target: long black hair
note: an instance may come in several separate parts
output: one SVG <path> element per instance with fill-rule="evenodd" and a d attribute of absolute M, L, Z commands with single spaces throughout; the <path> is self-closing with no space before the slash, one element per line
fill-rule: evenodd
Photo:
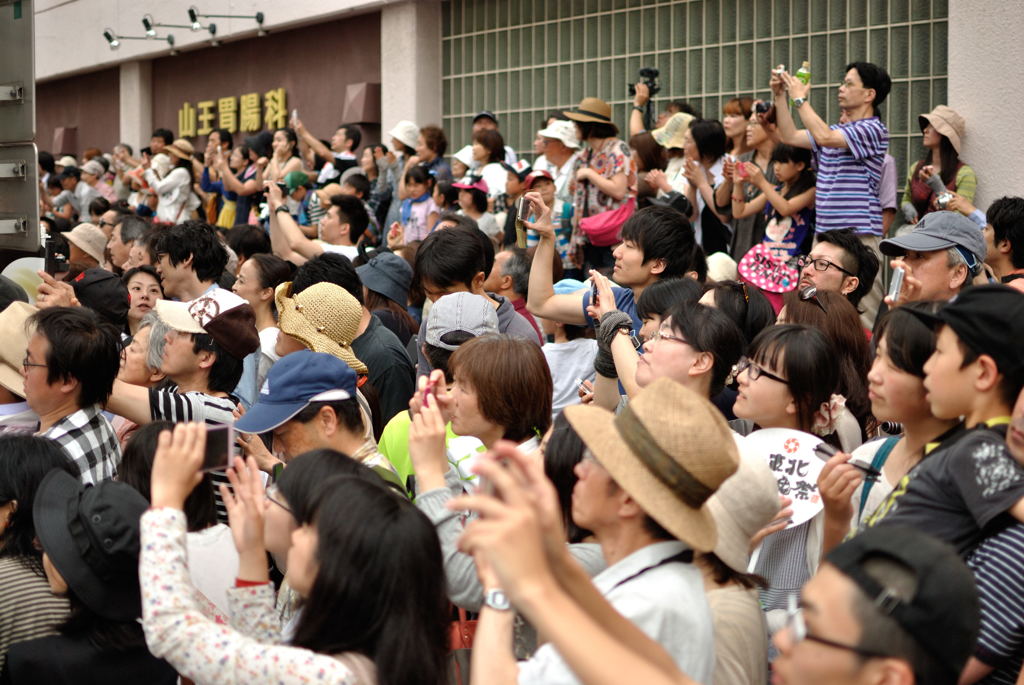
<path fill-rule="evenodd" d="M 816 186 L 816 176 L 811 166 L 812 157 L 810 149 L 800 148 L 783 143 L 778 143 L 773 150 L 770 162 L 789 163 L 803 163 L 804 167 L 795 181 L 791 183 L 784 197 L 789 198 L 795 197 Z"/>
<path fill-rule="evenodd" d="M 923 322 L 914 312 L 916 311 L 934 315 L 941 306 L 938 302 L 923 301 L 911 303 L 890 310 L 879 319 L 873 338 L 873 350 L 877 350 L 877 344 L 884 338 L 886 342 L 886 352 L 889 359 L 896 368 L 922 379 L 926 376 L 923 367 L 934 351 L 937 337 L 934 329 Z"/>
<path fill-rule="evenodd" d="M 554 484 L 558 497 L 564 525 L 569 543 L 580 543 L 585 538 L 591 536 L 592 532 L 575 524 L 571 514 L 573 489 L 578 479 L 575 472 L 575 466 L 582 460 L 585 446 L 579 435 L 568 421 L 564 413 L 560 413 L 554 422 L 544 450 L 544 469 L 546 477 Z"/>
<path fill-rule="evenodd" d="M 323 654 L 361 653 L 375 662 L 380 685 L 440 685 L 447 680 L 447 647 L 448 603 L 441 549 L 433 524 L 409 501 L 381 485 L 360 478 L 337 476 L 324 483 L 309 516 L 299 522 L 316 528 L 319 567 L 291 644 Z"/>
<path fill-rule="evenodd" d="M 776 314 L 771 304 L 760 289 L 739 281 L 720 281 L 707 289 L 714 292 L 715 306 L 724 313 L 738 325 L 743 333 L 748 345 L 758 333 L 765 328 L 775 324 Z"/>
<path fill-rule="evenodd" d="M 42 576 L 41 554 L 35 547 L 36 536 L 33 515 L 34 497 L 43 478 L 53 469 L 62 469 L 76 478 L 80 476 L 78 466 L 69 460 L 62 448 L 53 440 L 26 434 L 13 434 L 0 437 L 0 505 L 16 502 L 17 506 L 10 516 L 6 526 L 0 533 L 0 558 L 18 558 L 36 573 Z"/>
<path fill-rule="evenodd" d="M 940 176 L 944 185 L 948 186 L 956 177 L 960 163 L 959 155 L 948 137 L 936 131 L 938 133 L 940 141 L 939 146 L 939 153 L 941 168 Z M 923 165 L 928 165 L 932 163 L 932 153 L 930 148 L 925 147 L 923 155 L 918 165 L 918 171 Z"/>

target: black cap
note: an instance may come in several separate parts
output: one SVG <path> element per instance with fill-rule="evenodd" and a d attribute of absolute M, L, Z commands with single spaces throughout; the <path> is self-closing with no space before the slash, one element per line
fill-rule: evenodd
<path fill-rule="evenodd" d="M 1024 338 L 1024 293 L 1002 284 L 987 284 L 967 288 L 952 301 L 934 314 L 914 308 L 908 310 L 926 322 L 932 324 L 943 323 L 949 326 L 963 343 L 977 354 L 990 356 L 996 363 L 999 372 L 1014 380 L 1024 379 L 1024 347 L 1021 343 Z"/>
<path fill-rule="evenodd" d="M 37 535 L 45 552 L 70 589 L 91 610 L 101 616 L 115 621 L 129 621 L 141 616 L 141 598 L 138 576 L 140 544 L 140 518 L 149 506 L 145 498 L 128 484 L 114 481 L 104 481 L 96 485 L 85 485 L 61 469 L 49 472 L 40 484 L 33 505 L 33 517 Z"/>
<path fill-rule="evenodd" d="M 490 111 L 485 110 L 481 111 L 474 115 L 473 119 L 473 123 L 482 118 L 489 118 L 497 124 L 498 120 L 495 114 Z"/>
<path fill-rule="evenodd" d="M 71 283 L 76 297 L 82 305 L 94 310 L 99 316 L 119 329 L 123 329 L 127 322 L 127 315 L 130 304 L 129 294 L 121 279 L 114 274 L 99 267 L 92 267 L 79 274 Z"/>
<path fill-rule="evenodd" d="M 17 301 L 28 303 L 29 301 L 27 294 L 24 288 L 17 283 L 6 276 L 0 275 L 0 311 L 5 310 L 12 302 Z"/>
<path fill-rule="evenodd" d="M 907 526 L 882 524 L 867 530 L 835 548 L 827 556 L 827 561 L 852 580 L 880 612 L 891 617 L 939 664 L 947 669 L 954 683 L 972 653 L 979 628 L 979 602 L 973 576 L 953 547 L 919 530 Z M 864 561 L 878 556 L 887 557 L 911 569 L 916 577 L 916 588 L 912 598 L 901 598 L 865 572 Z"/>

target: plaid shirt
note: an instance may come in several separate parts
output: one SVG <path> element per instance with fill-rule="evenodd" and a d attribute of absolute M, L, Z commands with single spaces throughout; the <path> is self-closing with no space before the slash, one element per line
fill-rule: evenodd
<path fill-rule="evenodd" d="M 102 415 L 98 406 L 92 406 L 83 408 L 61 419 L 40 435 L 55 441 L 63 448 L 73 462 L 79 467 L 81 481 L 86 484 L 93 484 L 115 477 L 121 458 L 121 451 L 115 432 L 107 419 Z"/>

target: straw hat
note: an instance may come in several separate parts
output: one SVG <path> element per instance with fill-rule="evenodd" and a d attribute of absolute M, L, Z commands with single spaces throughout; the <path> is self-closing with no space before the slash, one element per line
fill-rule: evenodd
<path fill-rule="evenodd" d="M 683 148 L 686 133 L 695 119 L 693 115 L 683 112 L 677 112 L 671 116 L 661 128 L 654 129 L 651 133 L 656 142 L 666 148 Z"/>
<path fill-rule="evenodd" d="M 194 153 L 194 147 L 188 140 L 182 138 L 174 140 L 172 144 L 164 147 L 164 151 L 169 154 L 181 159 L 192 160 Z"/>
<path fill-rule="evenodd" d="M 70 231 L 61 233 L 65 238 L 102 265 L 104 261 L 104 254 L 107 241 L 106 234 L 98 227 L 90 223 L 81 223 Z"/>
<path fill-rule="evenodd" d="M 24 397 L 24 378 L 22 374 L 22 362 L 26 354 L 29 338 L 26 328 L 26 321 L 39 310 L 22 301 L 14 301 L 0 313 L 0 337 L 5 342 L 0 347 L 0 385 L 20 397 Z"/>
<path fill-rule="evenodd" d="M 362 313 L 361 305 L 352 295 L 338 285 L 325 282 L 316 283 L 295 296 L 291 295 L 291 282 L 284 282 L 276 288 L 275 297 L 279 318 L 279 331 L 299 340 L 311 350 L 330 354 L 344 361 L 358 373 L 367 373 L 367 367 L 355 355 L 351 346 L 352 340 L 356 337 Z"/>
<path fill-rule="evenodd" d="M 612 111 L 610 105 L 604 101 L 598 98 L 589 97 L 582 99 L 576 111 L 563 111 L 564 115 L 571 120 L 583 122 L 593 122 L 610 124 L 613 123 L 611 116 Z"/>
<path fill-rule="evenodd" d="M 720 412 L 705 398 L 668 378 L 657 380 L 638 393 L 618 416 L 601 408 L 588 405 L 569 406 L 564 410 L 568 419 L 597 460 L 644 511 L 680 540 L 701 552 L 713 551 L 717 540 L 715 522 L 706 502 L 723 482 L 737 470 L 739 457 L 732 433 Z"/>
<path fill-rule="evenodd" d="M 738 470 L 725 481 L 708 501 L 707 505 L 715 520 L 718 539 L 713 552 L 727 565 L 735 571 L 745 573 L 748 569 L 750 542 L 754 534 L 770 522 L 778 512 L 779 504 L 776 480 L 763 455 L 746 450 L 740 437 L 740 461 Z"/>
<path fill-rule="evenodd" d="M 930 123 L 937 132 L 949 139 L 959 156 L 961 149 L 961 141 L 965 134 L 966 123 L 962 116 L 946 105 L 938 105 L 930 113 L 919 115 L 919 124 L 922 131 Z"/>

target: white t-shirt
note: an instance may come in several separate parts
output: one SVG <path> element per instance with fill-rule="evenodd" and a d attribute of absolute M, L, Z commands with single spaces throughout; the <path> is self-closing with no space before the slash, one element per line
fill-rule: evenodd
<path fill-rule="evenodd" d="M 229 607 L 227 597 L 227 590 L 234 586 L 238 571 L 239 559 L 230 528 L 226 525 L 219 523 L 203 530 L 187 533 L 186 539 L 189 573 L 194 586 L 225 615 L 229 615 Z"/>
<path fill-rule="evenodd" d="M 320 239 L 316 239 L 315 242 L 321 246 L 325 252 L 332 252 L 342 254 L 351 260 L 358 256 L 358 247 L 351 245 L 340 245 L 328 243 Z"/>
<path fill-rule="evenodd" d="M 554 388 L 553 395 L 552 418 L 557 417 L 566 406 L 579 403 L 576 378 L 593 381 L 595 376 L 594 361 L 597 351 L 597 341 L 589 338 L 579 338 L 563 343 L 548 343 L 541 347 L 551 372 Z"/>

